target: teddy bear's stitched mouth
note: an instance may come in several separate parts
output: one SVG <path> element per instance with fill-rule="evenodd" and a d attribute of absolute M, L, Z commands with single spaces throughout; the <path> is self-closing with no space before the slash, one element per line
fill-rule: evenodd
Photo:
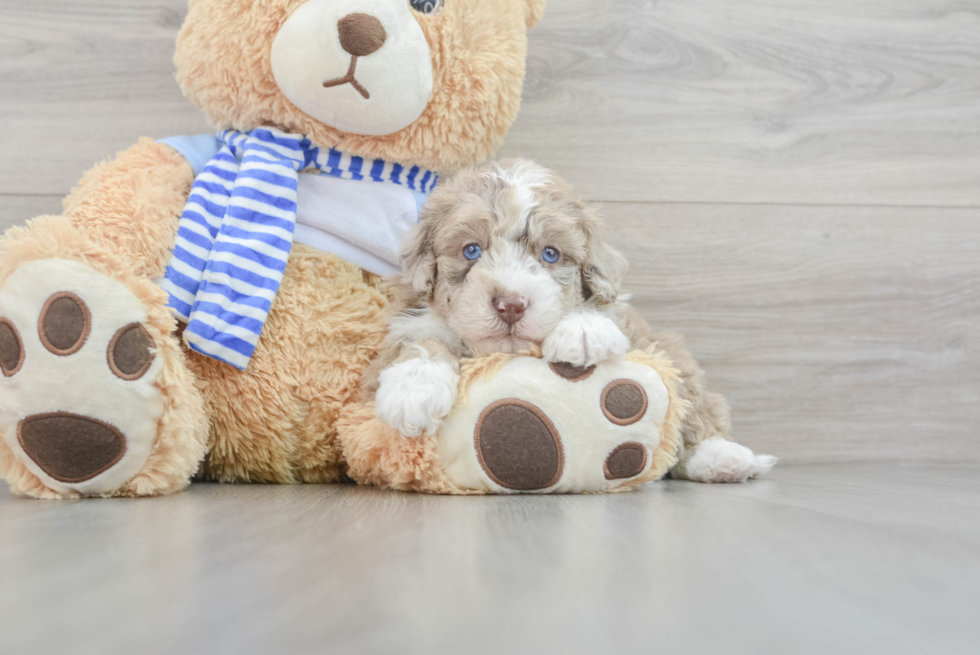
<path fill-rule="evenodd" d="M 355 73 L 358 56 L 352 55 L 351 63 L 347 72 L 344 76 L 324 82 L 323 85 L 326 89 L 350 83 L 365 99 L 370 99 L 370 93 L 364 86 L 359 83 L 355 77 Z"/>

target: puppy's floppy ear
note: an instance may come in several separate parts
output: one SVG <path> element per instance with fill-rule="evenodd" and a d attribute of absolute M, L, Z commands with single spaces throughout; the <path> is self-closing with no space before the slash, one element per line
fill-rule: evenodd
<path fill-rule="evenodd" d="M 406 237 L 401 254 L 403 268 L 402 282 L 411 288 L 413 292 L 424 298 L 429 298 L 434 292 L 437 270 L 433 239 L 433 231 L 430 223 L 422 222 L 414 227 Z"/>
<path fill-rule="evenodd" d="M 614 302 L 617 298 L 622 280 L 629 268 L 624 256 L 607 243 L 605 223 L 590 207 L 584 207 L 581 217 L 581 224 L 586 236 L 586 255 L 582 263 L 582 276 L 587 298 L 593 297 L 603 302 Z"/>
<path fill-rule="evenodd" d="M 527 5 L 526 22 L 529 29 L 534 27 L 543 17 L 545 10 L 546 0 L 526 0 Z"/>

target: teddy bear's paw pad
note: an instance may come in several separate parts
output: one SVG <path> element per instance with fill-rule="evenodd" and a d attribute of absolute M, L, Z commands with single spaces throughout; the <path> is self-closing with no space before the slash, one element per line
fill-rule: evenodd
<path fill-rule="evenodd" d="M 465 391 L 466 404 L 457 406 L 444 422 L 438 437 L 439 458 L 448 477 L 459 487 L 501 493 L 528 492 L 546 493 L 603 491 L 629 484 L 639 478 L 662 476 L 671 457 L 654 457 L 661 445 L 660 430 L 668 411 L 669 393 L 660 375 L 650 366 L 628 361 L 611 361 L 588 367 L 549 363 L 532 357 L 518 357 L 494 374 L 472 382 Z"/>
<path fill-rule="evenodd" d="M 76 483 L 91 479 L 118 463 L 126 451 L 126 438 L 114 427 L 97 420 L 64 412 L 56 412 L 48 414 L 33 415 L 20 422 L 19 441 L 26 454 L 47 474 L 59 482 Z"/>
<path fill-rule="evenodd" d="M 621 444 L 615 448 L 606 459 L 604 467 L 604 472 L 606 479 L 611 480 L 629 479 L 639 475 L 646 469 L 648 455 L 645 445 L 633 442 Z"/>
<path fill-rule="evenodd" d="M 544 412 L 532 404 L 517 399 L 505 399 L 492 404 L 482 413 L 475 430 L 475 441 L 480 464 L 493 481 L 503 487 L 513 490 L 528 491 L 548 488 L 556 484 L 561 477 L 563 469 L 563 451 L 560 438 L 553 424 Z"/>
<path fill-rule="evenodd" d="M 17 373 L 23 364 L 24 354 L 23 344 L 20 338 L 19 333 L 14 325 L 8 319 L 0 319 L 0 369 L 5 377 L 9 377 Z"/>
<path fill-rule="evenodd" d="M 140 471 L 151 451 L 164 406 L 162 393 L 156 384 L 163 364 L 155 355 L 153 341 L 144 326 L 148 309 L 123 283 L 96 272 L 79 262 L 56 259 L 28 261 L 12 273 L 0 290 L 0 431 L 14 453 L 45 485 L 61 493 L 103 494 L 112 492 Z"/>
<path fill-rule="evenodd" d="M 596 366 L 589 366 L 587 367 L 574 365 L 569 363 L 560 362 L 558 363 L 549 363 L 549 366 L 553 372 L 561 377 L 573 382 L 581 381 L 586 379 L 594 373 Z"/>
<path fill-rule="evenodd" d="M 642 385 L 632 380 L 622 379 L 611 382 L 603 391 L 600 402 L 603 412 L 608 420 L 616 425 L 627 426 L 637 422 L 642 419 L 648 408 L 648 399 Z"/>

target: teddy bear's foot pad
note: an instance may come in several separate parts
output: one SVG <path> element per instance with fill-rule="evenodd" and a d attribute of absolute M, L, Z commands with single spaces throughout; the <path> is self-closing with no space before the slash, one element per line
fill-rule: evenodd
<path fill-rule="evenodd" d="M 530 403 L 516 399 L 504 399 L 491 404 L 482 414 L 475 429 L 475 445 L 481 466 L 493 481 L 502 487 L 523 491 L 548 488 L 556 484 L 561 477 L 564 468 L 562 443 L 557 430 L 544 412 Z"/>
<path fill-rule="evenodd" d="M 0 291 L 0 429 L 7 444 L 24 465 L 50 488 L 61 493 L 102 494 L 112 492 L 139 471 L 150 454 L 164 406 L 162 394 L 155 383 L 163 366 L 153 352 L 153 343 L 143 325 L 147 318 L 146 307 L 125 285 L 72 260 L 42 259 L 26 262 L 9 276 Z"/>
<path fill-rule="evenodd" d="M 51 477 L 61 482 L 75 483 L 87 481 L 115 465 L 126 453 L 126 440 L 122 433 L 110 425 L 94 419 L 65 412 L 56 412 L 48 414 L 33 415 L 20 422 L 19 441 L 26 454 Z"/>
<path fill-rule="evenodd" d="M 661 477 L 673 461 L 676 445 L 661 438 L 670 403 L 669 392 L 657 370 L 648 365 L 631 361 L 606 362 L 586 369 L 564 364 L 551 364 L 532 357 L 518 357 L 506 364 L 499 372 L 471 383 L 465 392 L 467 399 L 448 416 L 440 431 L 438 450 L 445 474 L 458 488 L 500 493 L 534 492 L 539 493 L 606 491 Z"/>

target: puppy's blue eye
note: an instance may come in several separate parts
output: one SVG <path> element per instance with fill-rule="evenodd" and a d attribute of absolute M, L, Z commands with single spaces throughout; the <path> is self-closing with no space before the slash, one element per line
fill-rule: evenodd
<path fill-rule="evenodd" d="M 423 14 L 433 14 L 442 8 L 443 0 L 409 0 L 410 7 L 416 11 Z"/>
<path fill-rule="evenodd" d="M 558 250 L 552 247 L 546 247 L 542 252 L 541 259 L 547 263 L 552 264 L 558 261 L 560 254 Z"/>
<path fill-rule="evenodd" d="M 467 260 L 474 261 L 480 258 L 482 254 L 482 248 L 477 244 L 473 243 L 468 245 L 464 247 L 463 252 L 464 256 Z"/>

